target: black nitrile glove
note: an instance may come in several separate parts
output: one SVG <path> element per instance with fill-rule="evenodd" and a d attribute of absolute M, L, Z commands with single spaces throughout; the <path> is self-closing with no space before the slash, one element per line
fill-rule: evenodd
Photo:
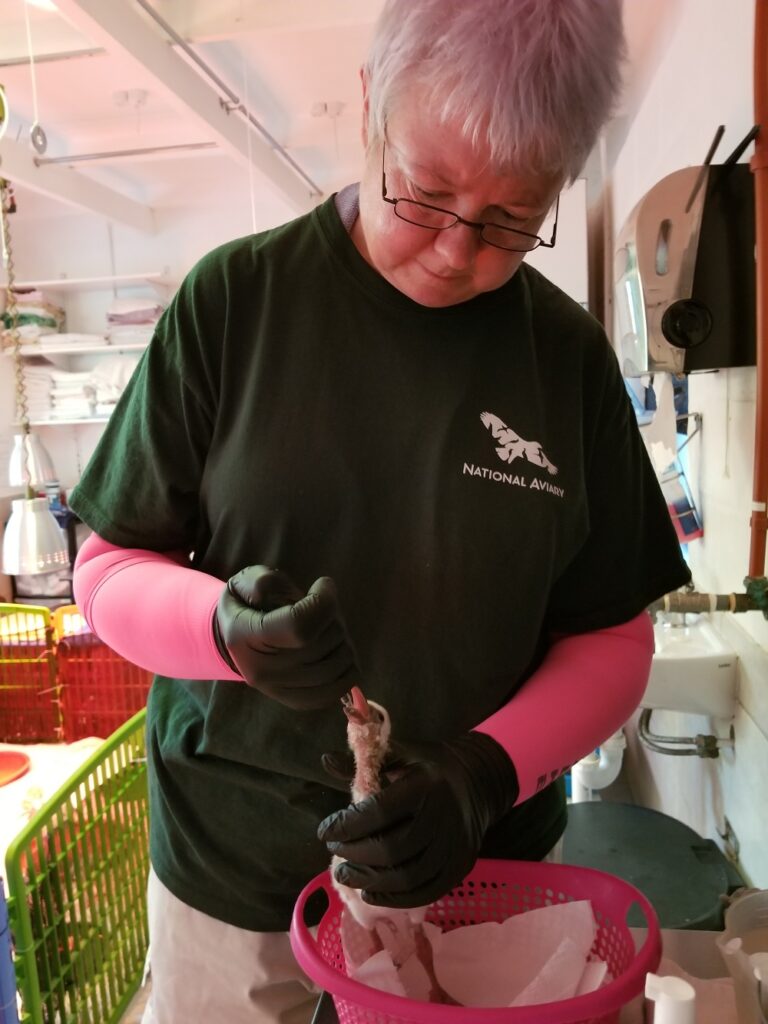
<path fill-rule="evenodd" d="M 335 870 L 335 878 L 342 884 L 361 889 L 364 902 L 374 905 L 401 908 L 424 906 L 445 895 L 465 878 L 477 859 L 486 830 L 512 808 L 518 793 L 517 775 L 509 756 L 494 739 L 474 731 L 451 741 L 413 744 L 394 744 L 383 773 L 391 780 L 379 793 L 326 818 L 319 826 L 318 835 L 330 852 L 346 861 Z M 322 759 L 327 772 L 337 777 L 349 775 L 350 762 L 345 755 L 328 754 Z"/>
<path fill-rule="evenodd" d="M 262 566 L 250 566 L 230 578 L 219 600 L 213 621 L 213 633 L 219 651 L 230 666 L 242 676 L 246 683 L 271 698 L 295 710 L 309 710 L 332 706 L 354 683 L 358 676 L 353 651 L 342 622 L 334 582 L 328 577 L 318 578 L 305 597 L 285 573 Z"/>

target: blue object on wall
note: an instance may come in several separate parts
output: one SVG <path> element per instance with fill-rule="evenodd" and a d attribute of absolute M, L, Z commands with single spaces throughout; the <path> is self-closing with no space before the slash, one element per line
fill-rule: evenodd
<path fill-rule="evenodd" d="M 0 876 L 0 1024 L 18 1024 L 16 979 L 12 956 L 11 937 L 3 881 Z"/>

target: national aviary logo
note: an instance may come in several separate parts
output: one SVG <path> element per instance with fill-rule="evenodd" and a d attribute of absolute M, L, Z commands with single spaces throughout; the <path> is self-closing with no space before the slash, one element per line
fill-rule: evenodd
<path fill-rule="evenodd" d="M 522 438 L 498 417 L 487 411 L 481 414 L 481 421 L 490 432 L 493 438 L 497 443 L 496 454 L 503 462 L 510 463 L 519 458 L 546 469 L 550 475 L 556 475 L 559 471 L 546 456 L 540 443 L 536 441 L 527 441 Z"/>

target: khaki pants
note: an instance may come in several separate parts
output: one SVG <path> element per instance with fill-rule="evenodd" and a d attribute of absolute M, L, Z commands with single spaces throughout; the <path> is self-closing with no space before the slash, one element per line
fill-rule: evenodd
<path fill-rule="evenodd" d="M 148 894 L 150 949 L 151 994 L 141 1024 L 308 1024 L 311 1020 L 320 992 L 302 971 L 293 957 L 287 933 L 258 933 L 228 925 L 188 906 L 176 898 L 150 870 Z"/>
<path fill-rule="evenodd" d="M 562 860 L 564 841 L 562 835 L 561 837 L 550 851 L 543 859 L 544 862 L 550 863 L 561 864 Z"/>

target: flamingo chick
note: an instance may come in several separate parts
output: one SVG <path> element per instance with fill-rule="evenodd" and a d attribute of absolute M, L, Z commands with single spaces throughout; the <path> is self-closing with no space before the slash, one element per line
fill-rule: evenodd
<path fill-rule="evenodd" d="M 347 730 L 348 745 L 354 756 L 355 772 L 351 785 L 351 800 L 356 803 L 369 796 L 376 795 L 381 789 L 381 772 L 389 747 L 391 724 L 389 713 L 380 705 L 366 699 L 358 687 L 353 687 L 349 693 L 342 698 L 342 706 L 348 721 Z M 335 870 L 344 860 L 334 855 L 331 866 L 331 875 L 333 884 L 351 914 L 360 925 L 372 931 L 378 919 L 391 916 L 393 912 L 385 908 L 375 907 L 365 903 L 361 898 L 360 891 L 338 882 L 335 877 Z"/>
<path fill-rule="evenodd" d="M 359 890 L 346 886 L 335 879 L 335 869 L 343 860 L 334 855 L 331 867 L 332 883 L 354 920 L 369 933 L 371 955 L 382 948 L 387 950 L 398 969 L 412 956 L 420 963 L 426 979 L 429 1001 L 440 1003 L 455 1002 L 441 989 L 434 972 L 431 946 L 423 929 L 426 907 L 400 909 L 371 906 L 363 901 Z M 358 687 L 354 687 L 342 700 L 343 709 L 348 721 L 347 732 L 348 744 L 354 756 L 355 772 L 351 785 L 352 801 L 357 802 L 380 792 L 383 768 L 389 749 L 391 729 L 390 717 L 385 708 L 373 701 L 367 700 Z"/>

